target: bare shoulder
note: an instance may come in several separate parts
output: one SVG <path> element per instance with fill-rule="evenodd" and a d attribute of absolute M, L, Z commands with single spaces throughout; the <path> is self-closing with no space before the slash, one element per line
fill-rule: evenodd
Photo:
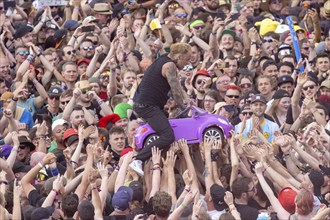
<path fill-rule="evenodd" d="M 176 76 L 177 67 L 176 66 L 173 62 L 169 62 L 165 64 L 164 64 L 162 68 L 162 75 L 166 78 L 173 76 Z"/>

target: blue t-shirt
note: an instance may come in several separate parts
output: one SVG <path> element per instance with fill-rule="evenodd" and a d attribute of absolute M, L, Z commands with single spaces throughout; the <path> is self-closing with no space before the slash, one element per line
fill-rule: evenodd
<path fill-rule="evenodd" d="M 35 100 L 37 98 L 30 98 L 28 99 L 24 102 L 17 102 L 17 106 L 24 108 L 30 112 L 32 116 L 33 114 L 34 116 L 35 111 L 36 113 Z"/>

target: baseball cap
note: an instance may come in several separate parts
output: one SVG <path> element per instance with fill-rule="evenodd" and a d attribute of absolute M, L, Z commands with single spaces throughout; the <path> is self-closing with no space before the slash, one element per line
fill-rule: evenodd
<path fill-rule="evenodd" d="M 235 39 L 236 35 L 236 32 L 232 30 L 228 29 L 224 29 L 226 30 L 223 30 L 221 34 L 221 38 L 226 34 L 228 34 L 234 37 Z"/>
<path fill-rule="evenodd" d="M 18 137 L 20 144 L 20 148 L 22 148 L 29 147 L 30 149 L 30 151 L 34 151 L 36 147 L 30 140 L 28 140 L 26 136 L 21 136 L 19 137 Z"/>
<path fill-rule="evenodd" d="M 51 216 L 55 209 L 51 206 L 49 206 L 45 208 L 41 207 L 34 209 L 31 214 L 31 220 L 34 220 L 47 219 Z"/>
<path fill-rule="evenodd" d="M 213 184 L 210 189 L 210 193 L 214 204 L 214 206 L 217 211 L 221 211 L 225 209 L 227 207 L 224 201 L 224 198 L 226 190 L 221 186 L 217 184 Z"/>
<path fill-rule="evenodd" d="M 324 80 L 321 84 L 320 88 L 325 87 L 329 89 L 330 89 L 330 79 L 326 79 L 328 80 Z"/>
<path fill-rule="evenodd" d="M 15 33 L 13 37 L 15 38 L 13 39 L 17 39 L 20 38 L 33 31 L 33 27 L 32 27 L 28 25 L 24 25 L 20 27 L 19 27 Z"/>
<path fill-rule="evenodd" d="M 293 79 L 290 75 L 283 75 L 279 77 L 278 80 L 278 86 L 279 86 L 284 83 L 289 83 L 287 82 L 294 84 L 294 80 Z"/>
<path fill-rule="evenodd" d="M 87 17 L 83 20 L 82 24 L 85 25 L 89 24 L 89 23 L 94 21 L 98 21 L 98 19 L 93 16 L 89 16 Z"/>
<path fill-rule="evenodd" d="M 253 95 L 251 98 L 251 103 L 258 102 L 258 101 L 263 103 L 266 104 L 267 103 L 266 99 L 263 95 L 259 94 L 255 94 L 257 95 Z"/>
<path fill-rule="evenodd" d="M 132 181 L 129 185 L 129 186 L 133 191 L 133 195 L 132 200 L 134 201 L 138 201 L 142 202 L 143 200 L 143 188 L 142 184 L 138 181 Z"/>
<path fill-rule="evenodd" d="M 111 115 L 107 115 L 101 118 L 98 123 L 98 127 L 105 128 L 107 127 L 110 122 L 113 124 L 119 120 L 121 119 L 119 115 L 117 114 L 109 114 Z"/>
<path fill-rule="evenodd" d="M 66 124 L 69 125 L 69 124 L 66 120 L 62 119 L 59 119 L 55 120 L 52 124 L 52 132 L 57 126 Z"/>
<path fill-rule="evenodd" d="M 61 96 L 62 92 L 62 89 L 60 87 L 54 86 L 50 88 L 48 92 L 48 96 L 54 96 L 58 97 Z"/>
<path fill-rule="evenodd" d="M 20 161 L 15 161 L 15 162 L 12 169 L 14 174 L 17 173 L 22 172 L 26 173 L 30 171 L 31 167 L 32 166 L 26 165 Z"/>
<path fill-rule="evenodd" d="M 213 114 L 214 114 L 221 108 L 227 105 L 229 105 L 225 102 L 219 102 L 214 105 L 214 109 Z"/>
<path fill-rule="evenodd" d="M 63 28 L 66 29 L 73 30 L 77 28 L 78 26 L 79 28 L 79 23 L 77 21 L 73 20 L 67 20 L 64 24 Z"/>
<path fill-rule="evenodd" d="M 75 129 L 71 128 L 69 129 L 68 129 L 64 132 L 63 137 L 63 145 L 65 146 L 69 146 L 73 143 L 79 139 L 78 134 L 78 133 Z"/>
<path fill-rule="evenodd" d="M 75 88 L 78 88 L 82 90 L 88 88 L 90 88 L 90 85 L 88 80 L 80 80 L 82 81 L 78 81 L 75 85 Z"/>
<path fill-rule="evenodd" d="M 280 191 L 278 195 L 278 199 L 284 209 L 291 214 L 293 214 L 295 211 L 295 199 L 297 195 L 297 192 L 293 190 L 293 189 L 289 187 L 285 187 Z"/>
<path fill-rule="evenodd" d="M 278 90 L 277 90 L 273 96 L 273 99 L 280 99 L 285 97 L 289 97 L 290 99 L 290 94 L 285 90 L 280 89 Z"/>
<path fill-rule="evenodd" d="M 161 29 L 162 27 L 158 18 L 156 18 L 151 21 L 149 26 L 152 31 L 156 29 Z"/>
<path fill-rule="evenodd" d="M 197 76 L 202 75 L 209 77 L 210 77 L 208 71 L 204 69 L 201 69 L 200 71 L 199 69 L 193 77 L 192 82 L 193 87 L 195 84 L 195 82 L 197 78 Z"/>
<path fill-rule="evenodd" d="M 90 64 L 90 60 L 86 59 L 87 58 L 82 58 L 77 61 L 77 66 L 78 66 L 82 63 Z"/>
<path fill-rule="evenodd" d="M 113 196 L 112 201 L 112 205 L 115 209 L 119 209 L 119 210 L 123 211 L 129 208 L 129 204 L 132 200 L 133 196 L 133 189 L 129 188 L 131 187 L 121 186 L 118 190 Z"/>
<path fill-rule="evenodd" d="M 324 183 L 324 177 L 322 173 L 318 171 L 312 170 L 308 175 L 312 183 L 313 183 L 314 193 L 316 196 L 320 196 L 321 194 L 321 188 Z"/>

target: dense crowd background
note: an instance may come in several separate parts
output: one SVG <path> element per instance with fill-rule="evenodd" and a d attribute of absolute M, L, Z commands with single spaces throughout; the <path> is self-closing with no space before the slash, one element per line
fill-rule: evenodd
<path fill-rule="evenodd" d="M 88 1 L 72 0 L 64 4 L 59 1 L 34 1 L 0 1 L 0 84 L 1 108 L 0 131 L 0 219 L 85 219 L 214 219 L 229 220 L 276 219 L 293 220 L 329 218 L 330 186 L 330 120 L 330 1 L 231 0 L 184 0 L 180 1 L 134 0 L 96 0 Z M 155 145 L 151 158 L 143 163 L 143 176 L 129 167 L 138 151 L 133 136 L 141 120 L 133 109 L 134 94 L 144 77 L 144 73 L 154 61 L 172 51 L 179 42 L 189 44 L 189 63 L 177 72 L 185 102 L 198 106 L 209 113 L 224 116 L 234 127 L 229 139 L 206 139 L 200 144 L 188 145 L 185 140 L 178 140 L 162 152 Z M 175 118 L 181 110 L 173 95 L 169 94 L 164 110 L 169 118 Z M 294 30 L 290 32 L 287 16 L 292 18 Z M 300 51 L 293 47 L 296 37 Z M 300 52 L 301 60 L 295 59 Z"/>

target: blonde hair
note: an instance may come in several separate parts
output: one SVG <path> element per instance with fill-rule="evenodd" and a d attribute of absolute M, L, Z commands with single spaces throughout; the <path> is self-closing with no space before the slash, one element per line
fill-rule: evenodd
<path fill-rule="evenodd" d="M 176 44 L 172 44 L 170 48 L 170 55 L 183 54 L 190 54 L 191 52 L 191 46 L 189 44 L 185 43 L 174 43 Z"/>
<path fill-rule="evenodd" d="M 274 113 L 275 115 L 277 108 L 277 107 L 281 99 L 274 99 L 269 109 L 266 113 L 268 115 L 273 116 Z"/>

